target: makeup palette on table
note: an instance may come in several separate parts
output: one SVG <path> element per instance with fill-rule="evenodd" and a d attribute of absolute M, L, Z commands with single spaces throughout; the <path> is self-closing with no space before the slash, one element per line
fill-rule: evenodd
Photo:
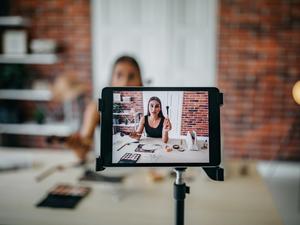
<path fill-rule="evenodd" d="M 63 208 L 74 209 L 82 199 L 88 195 L 91 190 L 91 188 L 87 187 L 75 186 L 67 184 L 59 184 L 53 188 L 49 191 L 47 196 L 40 202 L 35 206 L 40 207 L 61 208 Z"/>
<path fill-rule="evenodd" d="M 119 163 L 136 163 L 140 157 L 141 155 L 142 154 L 134 153 L 135 154 L 131 153 L 125 153 L 121 158 L 119 161 Z"/>

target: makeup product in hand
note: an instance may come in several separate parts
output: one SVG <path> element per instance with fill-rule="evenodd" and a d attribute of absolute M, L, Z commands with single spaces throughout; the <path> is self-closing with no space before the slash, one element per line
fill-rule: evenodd
<path fill-rule="evenodd" d="M 91 190 L 91 188 L 87 187 L 76 186 L 65 184 L 59 184 L 50 190 L 48 194 L 45 199 L 44 199 L 35 206 L 40 207 L 61 208 L 63 208 L 74 209 L 82 199 L 82 198 L 86 197 Z"/>

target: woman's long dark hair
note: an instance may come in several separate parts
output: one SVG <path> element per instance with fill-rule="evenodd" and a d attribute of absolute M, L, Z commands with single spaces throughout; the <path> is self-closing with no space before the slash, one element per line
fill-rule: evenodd
<path fill-rule="evenodd" d="M 150 116 L 149 106 L 150 102 L 154 100 L 158 102 L 160 106 L 160 110 L 161 109 L 158 115 L 160 118 L 164 118 L 164 116 L 162 112 L 162 106 L 161 101 L 158 97 L 154 96 L 150 98 L 148 102 L 148 107 L 147 108 L 148 112 L 147 115 Z"/>

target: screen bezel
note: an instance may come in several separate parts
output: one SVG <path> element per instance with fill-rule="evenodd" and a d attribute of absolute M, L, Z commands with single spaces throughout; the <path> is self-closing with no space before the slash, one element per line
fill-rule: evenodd
<path fill-rule="evenodd" d="M 185 166 L 193 167 L 197 167 L 218 166 L 221 161 L 220 129 L 220 93 L 218 89 L 214 87 L 145 87 L 107 87 L 102 90 L 101 117 L 101 154 L 97 161 L 102 167 L 187 167 Z M 112 137 L 112 120 L 113 92 L 116 91 L 208 91 L 209 135 L 209 162 L 189 163 L 146 163 L 124 164 L 112 163 Z M 102 141 L 107 140 L 109 141 Z"/>

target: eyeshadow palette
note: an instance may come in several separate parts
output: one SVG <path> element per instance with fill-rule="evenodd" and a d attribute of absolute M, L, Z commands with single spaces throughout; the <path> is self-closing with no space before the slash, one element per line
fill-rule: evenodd
<path fill-rule="evenodd" d="M 141 155 L 142 154 L 133 153 L 135 154 L 129 153 L 125 153 L 121 158 L 119 162 L 120 163 L 136 163 L 140 157 Z"/>
<path fill-rule="evenodd" d="M 91 190 L 91 188 L 87 187 L 76 186 L 65 184 L 59 184 L 53 188 L 49 191 L 47 196 L 40 202 L 35 206 L 40 207 L 61 208 L 67 208 L 71 209 L 75 208 L 82 199 L 83 198 L 87 196 Z"/>

